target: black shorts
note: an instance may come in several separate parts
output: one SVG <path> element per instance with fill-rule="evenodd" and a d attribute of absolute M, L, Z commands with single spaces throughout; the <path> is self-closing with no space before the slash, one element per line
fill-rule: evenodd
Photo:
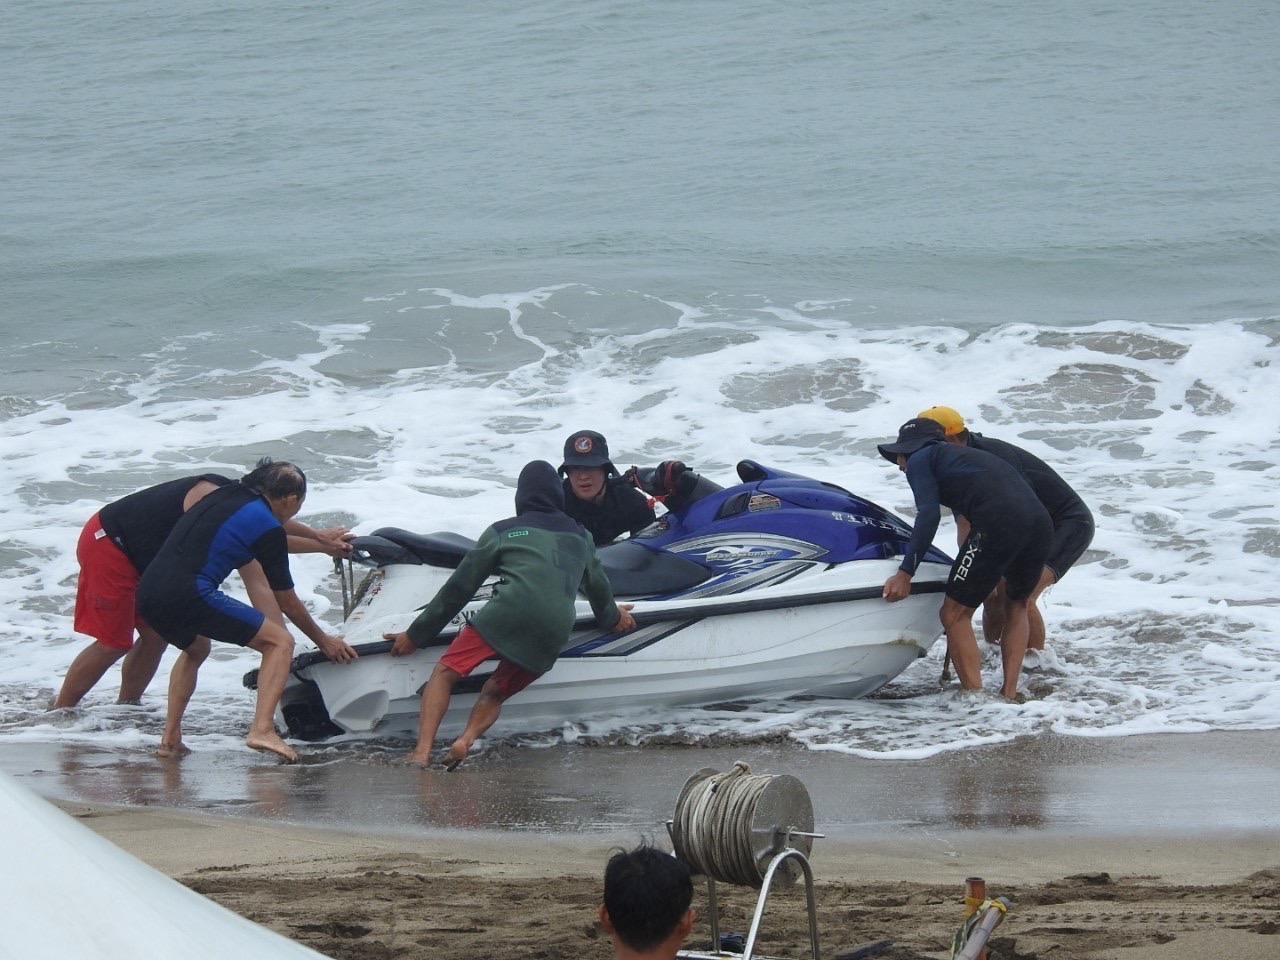
<path fill-rule="evenodd" d="M 192 644 L 197 636 L 205 636 L 215 640 L 241 646 L 248 646 L 260 629 L 266 618 L 261 612 L 221 592 L 215 592 L 204 597 L 190 598 L 185 603 L 148 606 L 146 620 L 171 645 L 184 650 Z"/>
<path fill-rule="evenodd" d="M 1064 517 L 1055 521 L 1051 549 L 1045 563 L 1054 573 L 1055 581 L 1060 580 L 1071 567 L 1078 561 L 1093 539 L 1095 528 L 1092 516 L 1086 510 L 1083 514 Z"/>
<path fill-rule="evenodd" d="M 1006 596 L 1013 600 L 1025 599 L 1033 593 L 1039 582 L 1051 544 L 1053 531 L 1048 515 L 1040 512 L 1022 521 L 984 530 L 972 528 L 968 537 L 961 546 L 951 570 L 946 589 L 946 596 L 967 607 L 974 608 L 981 606 L 1003 577 L 1006 581 Z"/>

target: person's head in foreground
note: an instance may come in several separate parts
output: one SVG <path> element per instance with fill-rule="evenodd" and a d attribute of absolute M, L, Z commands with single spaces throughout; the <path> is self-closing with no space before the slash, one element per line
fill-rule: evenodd
<path fill-rule="evenodd" d="M 629 851 L 618 850 L 610 858 L 605 869 L 603 902 L 598 910 L 601 925 L 613 942 L 614 957 L 618 960 L 636 960 L 640 958 L 674 958 L 692 928 L 695 916 L 691 906 L 693 892 L 691 871 L 683 861 L 646 844 Z"/>

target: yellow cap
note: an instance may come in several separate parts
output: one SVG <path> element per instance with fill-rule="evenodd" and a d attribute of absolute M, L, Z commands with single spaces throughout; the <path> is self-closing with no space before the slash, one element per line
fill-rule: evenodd
<path fill-rule="evenodd" d="M 929 419 L 941 425 L 946 435 L 953 436 L 965 432 L 966 428 L 963 417 L 954 409 L 946 406 L 934 406 L 919 412 L 918 417 Z"/>

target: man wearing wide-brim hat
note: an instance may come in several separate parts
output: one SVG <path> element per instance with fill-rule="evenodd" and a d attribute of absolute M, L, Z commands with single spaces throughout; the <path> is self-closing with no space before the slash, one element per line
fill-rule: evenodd
<path fill-rule="evenodd" d="M 896 441 L 878 446 L 879 453 L 905 473 L 914 496 L 918 517 L 899 569 L 885 581 L 882 596 L 893 603 L 909 595 L 911 579 L 936 535 L 943 505 L 967 518 L 971 527 L 952 566 L 940 614 L 950 657 L 964 690 L 982 688 L 981 659 L 972 622 L 973 615 L 1003 577 L 1006 582 L 1006 618 L 1001 695 L 1014 700 L 1018 694 L 1017 687 L 1029 634 L 1028 600 L 1037 585 L 1051 544 L 1052 526 L 1048 513 L 1016 470 L 992 453 L 948 443 L 942 426 L 932 419 L 914 418 L 901 425 Z"/>
<path fill-rule="evenodd" d="M 1034 667 L 1046 645 L 1046 629 L 1037 601 L 1043 592 L 1062 578 L 1083 555 L 1093 539 L 1095 527 L 1092 513 L 1078 493 L 1052 468 L 1037 456 L 1016 445 L 971 431 L 960 413 L 951 407 L 937 405 L 920 412 L 919 417 L 933 420 L 941 425 L 948 442 L 993 453 L 1015 468 L 1032 489 L 1049 514 L 1053 527 L 1052 543 L 1039 581 L 1028 602 L 1029 631 L 1027 667 Z M 998 587 L 996 597 L 983 604 L 983 631 L 987 642 L 1001 644 L 1004 632 L 1004 607 L 1002 592 Z M 968 532 L 967 520 L 957 513 L 958 541 L 963 542 Z"/>

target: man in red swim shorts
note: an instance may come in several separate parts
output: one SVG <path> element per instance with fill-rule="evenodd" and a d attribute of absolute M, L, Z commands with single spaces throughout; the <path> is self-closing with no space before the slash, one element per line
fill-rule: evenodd
<path fill-rule="evenodd" d="M 103 507 L 83 526 L 76 551 L 80 569 L 74 617 L 74 630 L 95 639 L 75 657 L 50 708 L 74 707 L 97 684 L 111 666 L 123 658 L 118 703 L 137 703 L 154 677 L 167 644 L 136 612 L 136 596 L 139 580 L 182 515 L 205 496 L 233 481 L 218 474 L 205 474 L 168 481 L 129 495 Z M 318 531 L 294 520 L 288 526 L 290 552 L 325 552 L 338 557 L 349 551 L 345 527 Z M 265 580 L 250 569 L 241 573 L 254 606 L 268 612 L 275 604 Z"/>
<path fill-rule="evenodd" d="M 600 627 L 623 633 L 635 627 L 629 604 L 617 605 L 588 531 L 564 512 L 565 498 L 554 467 L 544 461 L 532 461 L 520 473 L 515 500 L 517 515 L 490 525 L 451 576 L 405 631 L 383 635 L 393 641 L 392 655 L 405 656 L 428 644 L 471 600 L 479 586 L 492 574 L 501 577 L 501 587 L 462 629 L 438 661 L 421 695 L 418 741 L 408 761 L 427 766 L 434 740 L 450 701 L 454 685 L 487 659 L 499 659 L 497 670 L 486 679 L 461 735 L 451 745 L 444 762 L 450 771 L 463 761 L 474 742 L 497 721 L 503 703 L 551 668 L 573 628 L 576 616 L 575 601 L 580 585 L 584 590 Z"/>

